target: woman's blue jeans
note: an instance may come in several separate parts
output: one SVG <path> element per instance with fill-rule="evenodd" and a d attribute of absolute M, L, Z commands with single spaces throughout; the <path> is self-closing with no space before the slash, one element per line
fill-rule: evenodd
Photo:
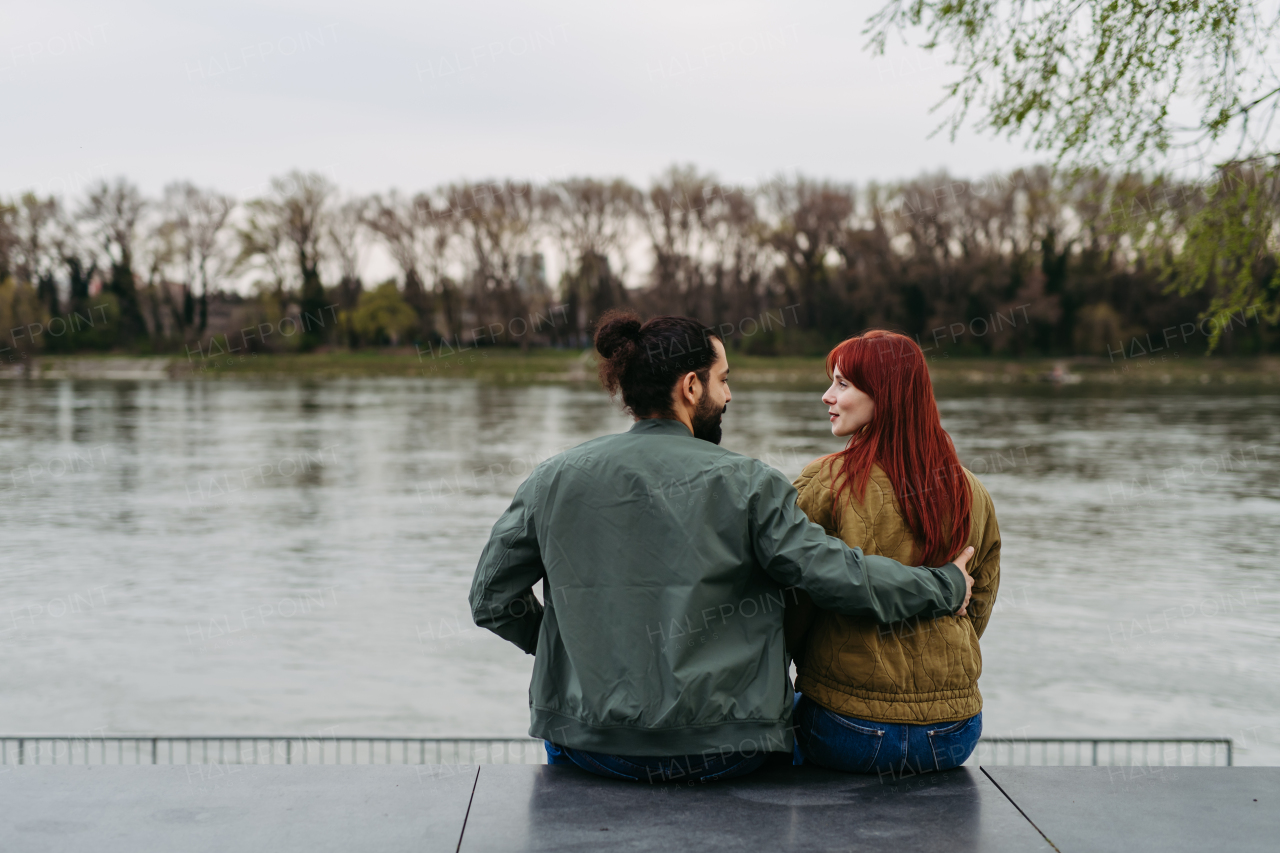
<path fill-rule="evenodd" d="M 981 713 L 964 720 L 921 725 L 879 723 L 841 715 L 824 708 L 804 696 L 800 696 L 795 707 L 796 742 L 804 762 L 853 773 L 873 773 L 894 779 L 957 767 L 964 763 L 976 747 L 982 730 Z"/>
<path fill-rule="evenodd" d="M 700 754 L 669 757 L 626 757 L 592 752 L 561 746 L 545 741 L 549 765 L 572 765 L 607 778 L 654 783 L 663 782 L 702 783 L 741 776 L 760 768 L 766 761 L 768 753 L 760 752 L 748 757 L 739 752 L 722 755 L 714 752 L 710 758 Z"/>

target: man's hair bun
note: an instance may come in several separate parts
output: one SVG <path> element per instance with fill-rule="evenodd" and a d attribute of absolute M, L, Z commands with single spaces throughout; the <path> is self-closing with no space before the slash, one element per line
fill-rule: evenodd
<path fill-rule="evenodd" d="M 629 344 L 634 346 L 640 341 L 642 324 L 639 316 L 633 312 L 625 311 L 611 311 L 601 317 L 594 339 L 596 350 L 607 359 L 611 359 L 620 354 Z"/>
<path fill-rule="evenodd" d="M 711 340 L 719 335 L 693 318 L 673 316 L 654 317 L 643 324 L 639 315 L 629 310 L 611 310 L 600 317 L 594 339 L 595 347 L 600 355 L 599 374 L 602 385 L 612 396 L 621 393 L 625 409 L 637 417 L 670 414 L 673 388 L 679 376 L 694 371 L 704 384 L 708 381 L 710 367 L 718 357 Z"/>

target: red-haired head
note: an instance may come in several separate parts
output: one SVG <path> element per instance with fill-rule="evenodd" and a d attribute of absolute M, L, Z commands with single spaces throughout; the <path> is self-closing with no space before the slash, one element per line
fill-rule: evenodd
<path fill-rule="evenodd" d="M 827 356 L 827 371 L 834 383 L 824 398 L 833 412 L 833 433 L 850 436 L 846 449 L 828 458 L 839 470 L 835 475 L 837 503 L 847 490 L 863 501 L 873 465 L 880 465 L 892 485 L 899 506 L 917 543 L 917 562 L 926 565 L 942 565 L 969 539 L 972 493 L 948 434 L 943 430 L 923 353 L 911 338 L 884 330 L 872 330 L 838 344 Z M 852 433 L 841 431 L 842 422 Z"/>

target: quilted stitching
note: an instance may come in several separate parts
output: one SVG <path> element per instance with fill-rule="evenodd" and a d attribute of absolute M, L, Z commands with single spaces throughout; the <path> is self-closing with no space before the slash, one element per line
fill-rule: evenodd
<path fill-rule="evenodd" d="M 813 608 L 809 601 L 788 610 L 788 640 L 797 651 L 797 688 L 822 706 L 841 714 L 884 723 L 931 723 L 969 718 L 983 709 L 977 682 L 982 670 L 979 640 L 995 600 L 999 577 L 999 534 L 989 493 L 969 471 L 965 471 L 973 488 L 972 524 L 968 543 L 976 548 L 969 567 L 976 580 L 970 616 L 908 621 L 889 626 Z M 846 491 L 841 508 L 832 506 L 833 487 L 831 471 L 819 460 L 810 464 L 796 481 L 801 509 L 849 545 L 912 565 L 915 541 L 906 525 L 886 474 L 878 467 L 873 468 L 864 501 L 856 504 Z"/>

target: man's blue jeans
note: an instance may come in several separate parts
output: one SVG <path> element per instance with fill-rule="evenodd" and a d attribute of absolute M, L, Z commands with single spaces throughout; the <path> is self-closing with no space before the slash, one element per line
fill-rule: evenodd
<path fill-rule="evenodd" d="M 853 773 L 874 773 L 894 779 L 957 767 L 964 763 L 976 747 L 982 728 L 981 713 L 965 720 L 924 725 L 879 723 L 841 715 L 820 706 L 802 695 L 795 706 L 796 742 L 805 762 Z"/>
<path fill-rule="evenodd" d="M 702 783 L 741 776 L 758 769 L 765 763 L 768 753 L 761 752 L 749 757 L 737 752 L 724 755 L 713 753 L 708 757 L 700 754 L 670 757 L 627 757 L 591 752 L 561 746 L 545 741 L 549 765 L 574 765 L 597 775 L 609 778 L 653 783 L 662 782 L 675 782 Z"/>

